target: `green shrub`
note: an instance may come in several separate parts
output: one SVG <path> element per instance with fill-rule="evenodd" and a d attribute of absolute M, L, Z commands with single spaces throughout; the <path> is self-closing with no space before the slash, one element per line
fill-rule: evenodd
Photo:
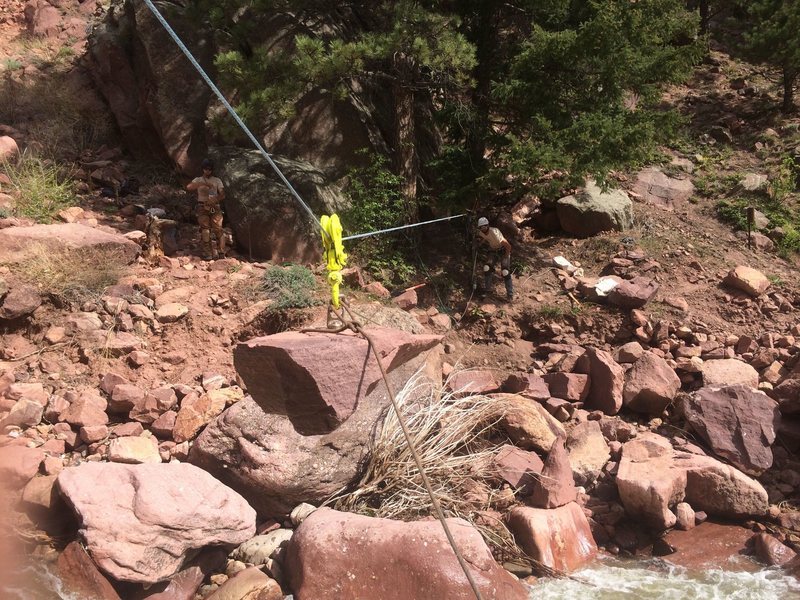
<path fill-rule="evenodd" d="M 307 268 L 299 265 L 291 265 L 286 267 L 273 266 L 267 269 L 263 277 L 263 287 L 268 298 L 274 301 L 273 308 L 278 310 L 290 308 L 304 308 L 319 303 L 315 297 L 316 283 L 313 273 Z"/>
<path fill-rule="evenodd" d="M 387 168 L 387 159 L 380 155 L 362 152 L 369 160 L 369 165 L 351 170 L 348 176 L 348 184 L 345 189 L 351 201 L 351 207 L 342 213 L 344 236 L 390 228 L 403 224 L 404 200 L 401 191 L 402 179 Z M 347 251 L 366 266 L 367 270 L 380 281 L 391 284 L 411 281 L 416 271 L 410 259 L 411 246 L 404 234 L 398 232 L 360 239 L 347 245 Z"/>
<path fill-rule="evenodd" d="M 49 223 L 60 210 L 75 204 L 76 198 L 71 180 L 62 173 L 57 166 L 51 162 L 40 159 L 32 155 L 24 154 L 17 163 L 6 162 L 0 163 L 0 168 L 9 178 L 13 187 L 17 192 L 14 212 L 19 216 L 30 218 L 40 223 Z"/>

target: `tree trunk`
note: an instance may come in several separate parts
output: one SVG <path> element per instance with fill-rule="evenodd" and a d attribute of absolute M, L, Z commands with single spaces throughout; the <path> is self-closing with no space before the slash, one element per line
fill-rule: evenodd
<path fill-rule="evenodd" d="M 476 84 L 473 93 L 473 103 L 475 111 L 475 120 L 470 125 L 467 135 L 468 146 L 472 172 L 477 177 L 484 173 L 486 165 L 485 154 L 489 129 L 489 99 L 494 60 L 497 52 L 497 37 L 495 11 L 495 2 L 479 2 L 474 20 L 474 33 L 473 42 L 475 43 L 477 64 L 474 73 Z"/>
<path fill-rule="evenodd" d="M 417 188 L 417 181 L 419 168 L 415 142 L 414 95 L 411 87 L 405 83 L 411 80 L 411 76 L 413 69 L 413 60 L 401 53 L 397 53 L 394 58 L 395 72 L 399 81 L 393 86 L 395 106 L 395 162 L 397 171 L 403 181 L 402 191 L 405 201 L 405 220 L 410 223 L 418 221 Z"/>
<path fill-rule="evenodd" d="M 699 4 L 700 22 L 700 32 L 703 36 L 708 33 L 710 16 L 710 11 L 709 0 L 700 0 Z"/>
<path fill-rule="evenodd" d="M 798 72 L 793 69 L 784 66 L 783 73 L 783 97 L 782 112 L 789 113 L 794 110 L 794 103 L 793 99 L 794 85 Z"/>

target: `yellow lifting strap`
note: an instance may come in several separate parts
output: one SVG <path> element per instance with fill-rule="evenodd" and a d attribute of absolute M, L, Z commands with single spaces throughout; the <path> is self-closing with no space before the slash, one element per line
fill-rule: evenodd
<path fill-rule="evenodd" d="M 339 288 L 342 282 L 341 271 L 346 264 L 347 258 L 342 241 L 342 227 L 338 215 L 323 215 L 320 220 L 322 231 L 323 255 L 328 273 L 328 282 L 331 287 L 331 304 L 338 309 L 340 305 L 339 298 Z"/>

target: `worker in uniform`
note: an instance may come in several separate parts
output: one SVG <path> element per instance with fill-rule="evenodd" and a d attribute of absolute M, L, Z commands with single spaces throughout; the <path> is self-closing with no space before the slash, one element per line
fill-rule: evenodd
<path fill-rule="evenodd" d="M 484 297 L 492 288 L 492 278 L 496 267 L 499 262 L 504 281 L 508 300 L 512 302 L 514 295 L 513 284 L 511 274 L 511 245 L 496 227 L 490 227 L 488 218 L 482 217 L 478 221 L 477 240 L 483 251 L 483 259 L 484 286 L 480 296 Z"/>
<path fill-rule="evenodd" d="M 202 161 L 203 176 L 194 178 L 185 188 L 190 191 L 197 191 L 198 196 L 197 217 L 200 229 L 202 249 L 205 261 L 225 257 L 225 238 L 223 226 L 222 202 L 225 196 L 223 184 L 221 180 L 213 175 L 214 165 L 208 157 Z M 212 240 L 212 233 L 216 241 L 216 246 Z"/>

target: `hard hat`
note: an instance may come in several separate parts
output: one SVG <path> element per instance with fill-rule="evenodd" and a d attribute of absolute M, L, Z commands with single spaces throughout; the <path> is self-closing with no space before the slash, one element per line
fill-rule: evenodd
<path fill-rule="evenodd" d="M 488 219 L 484 217 L 480 217 L 477 223 L 478 227 L 488 226 L 490 224 L 489 223 Z"/>

